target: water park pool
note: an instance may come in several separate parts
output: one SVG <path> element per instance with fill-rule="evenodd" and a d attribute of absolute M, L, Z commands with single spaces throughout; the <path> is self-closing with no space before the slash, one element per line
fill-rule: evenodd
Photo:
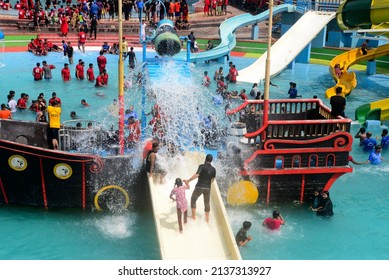
<path fill-rule="evenodd" d="M 379 166 L 354 166 L 354 172 L 343 176 L 334 183 L 331 192 L 335 215 L 329 219 L 317 218 L 306 205 L 255 205 L 243 207 L 225 206 L 234 232 L 239 230 L 243 221 L 248 220 L 253 223 L 250 233 L 254 239 L 247 246 L 240 249 L 243 259 L 288 260 L 356 260 L 382 260 L 388 258 L 387 248 L 382 243 L 388 236 L 389 226 L 386 181 L 389 164 L 385 162 Z M 0 224 L 0 235 L 3 245 L 0 251 L 0 259 L 79 260 L 160 259 L 151 206 L 145 197 L 145 208 L 118 214 L 89 212 L 67 209 L 52 209 L 46 210 L 27 207 L 0 207 Z M 52 53 L 45 57 L 37 57 L 27 53 L 1 53 L 1 60 L 4 65 L 0 70 L 3 81 L 0 85 L 3 103 L 9 90 L 16 90 L 16 98 L 23 92 L 30 94 L 30 100 L 35 99 L 40 92 L 44 92 L 47 100 L 54 90 L 63 101 L 62 121 L 69 119 L 70 111 L 75 110 L 80 117 L 102 121 L 107 126 L 115 123 L 115 115 L 109 113 L 109 106 L 117 96 L 117 57 L 108 55 L 108 72 L 110 76 L 110 85 L 103 89 L 96 89 L 92 83 L 74 80 L 64 85 L 60 78 L 60 70 L 67 59 L 60 53 Z M 304 98 L 316 95 L 329 105 L 324 96 L 325 90 L 334 85 L 327 66 L 308 64 L 295 64 L 294 69 L 288 69 L 272 79 L 272 83 L 279 86 L 271 88 L 271 98 L 286 98 L 290 80 L 296 82 L 299 92 Z M 225 110 L 212 105 L 211 100 L 215 87 L 214 82 L 209 90 L 204 90 L 201 86 L 202 73 L 207 70 L 211 76 L 220 65 L 227 69 L 229 65 L 212 62 L 208 65 L 201 63 L 191 66 L 190 83 L 174 71 L 168 73 L 172 79 L 158 82 L 170 90 L 173 99 L 182 94 L 197 94 L 204 115 Z M 366 76 L 364 72 L 357 71 L 358 86 L 347 99 L 346 115 L 353 117 L 354 111 L 359 105 L 384 98 L 389 86 L 389 77 L 382 75 Z M 261 226 L 263 219 L 269 215 L 274 208 L 279 208 L 287 223 L 280 231 L 270 233 Z M 31 72 L 36 63 L 45 60 L 58 68 L 53 71 L 54 80 L 34 82 Z M 137 113 L 141 113 L 140 90 L 126 92 L 126 108 L 132 103 Z M 80 58 L 87 64 L 96 62 L 97 52 L 75 53 L 75 62 Z M 368 156 L 354 141 L 352 155 L 358 161 L 365 161 Z M 255 59 L 231 57 L 238 70 L 252 63 Z M 14 114 L 17 119 L 34 120 L 34 113 L 28 111 Z M 248 92 L 252 85 L 239 83 L 229 88 L 239 90 L 244 87 Z M 189 105 L 178 98 L 180 110 L 185 111 Z M 354 123 L 350 132 L 354 135 L 361 125 Z M 81 107 L 80 99 L 86 99 L 90 107 Z M 178 80 L 181 86 L 171 85 L 174 79 Z M 220 186 L 224 196 L 228 186 Z M 154 104 L 148 103 L 144 111 L 149 110 Z M 378 136 L 379 131 L 375 131 L 373 136 Z M 142 58 L 138 52 L 138 62 Z M 387 150 L 382 157 L 387 158 Z M 220 166 L 216 159 L 215 166 Z M 223 176 L 221 171 L 217 176 Z"/>

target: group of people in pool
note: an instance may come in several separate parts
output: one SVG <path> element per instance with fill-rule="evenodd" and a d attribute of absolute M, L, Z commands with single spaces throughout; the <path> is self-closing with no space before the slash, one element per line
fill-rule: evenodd
<path fill-rule="evenodd" d="M 374 138 L 372 132 L 368 131 L 367 133 L 365 127 L 361 127 L 354 137 L 360 140 L 360 145 L 364 151 L 369 153 L 368 159 L 364 162 L 359 162 L 354 160 L 352 156 L 349 156 L 349 161 L 357 165 L 367 164 L 378 165 L 385 159 L 382 156 L 382 150 L 387 150 L 389 146 L 389 140 L 388 129 L 383 129 L 381 136 L 380 144 L 378 144 L 379 138 L 377 137 Z"/>
<path fill-rule="evenodd" d="M 319 189 L 315 189 L 313 195 L 311 202 L 310 209 L 315 212 L 317 216 L 322 216 L 328 218 L 333 216 L 333 204 L 330 198 L 328 191 L 320 191 Z M 266 217 L 261 225 L 272 231 L 280 230 L 281 225 L 285 225 L 285 220 L 281 214 L 278 210 L 273 210 L 272 217 Z M 236 243 L 240 246 L 244 246 L 253 239 L 251 236 L 247 234 L 253 224 L 249 221 L 244 221 L 242 227 L 238 232 L 235 237 Z"/>

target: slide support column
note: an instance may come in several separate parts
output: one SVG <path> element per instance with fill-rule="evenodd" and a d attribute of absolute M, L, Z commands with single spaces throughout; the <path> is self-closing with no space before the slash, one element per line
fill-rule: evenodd
<path fill-rule="evenodd" d="M 252 25 L 251 34 L 251 40 L 255 40 L 259 38 L 259 27 L 257 23 L 256 23 Z"/>

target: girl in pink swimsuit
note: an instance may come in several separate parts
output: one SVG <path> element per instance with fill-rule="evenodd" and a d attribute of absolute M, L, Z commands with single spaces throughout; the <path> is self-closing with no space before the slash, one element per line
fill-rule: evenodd
<path fill-rule="evenodd" d="M 183 231 L 182 220 L 182 213 L 184 217 L 184 223 L 187 223 L 188 203 L 186 198 L 185 191 L 190 188 L 189 187 L 188 185 L 184 184 L 180 178 L 175 179 L 175 184 L 173 190 L 171 191 L 170 198 L 174 201 L 176 201 L 177 215 L 180 233 L 184 232 Z M 175 196 L 175 198 L 172 197 Z"/>

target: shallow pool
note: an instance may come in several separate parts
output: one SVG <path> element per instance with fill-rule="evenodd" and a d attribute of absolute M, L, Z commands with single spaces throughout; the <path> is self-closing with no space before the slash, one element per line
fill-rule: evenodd
<path fill-rule="evenodd" d="M 389 168 L 388 159 L 382 166 L 354 166 L 354 172 L 343 176 L 335 182 L 330 193 L 334 206 L 335 215 L 329 219 L 323 219 L 315 216 L 306 205 L 258 205 L 246 207 L 226 207 L 233 231 L 237 232 L 245 219 L 253 223 L 250 233 L 254 240 L 240 250 L 244 259 L 284 259 L 288 260 L 317 259 L 322 260 L 387 259 L 389 255 L 384 242 L 389 236 L 389 210 L 386 179 Z M 0 238 L 3 244 L 0 249 L 0 259 L 159 259 L 159 251 L 151 209 L 132 210 L 126 213 L 118 214 L 82 212 L 78 210 L 46 210 L 14 206 L 10 207 L 0 206 Z M 74 65 L 72 69 L 73 80 L 65 85 L 60 78 L 60 70 L 67 59 L 60 53 L 52 53 L 45 57 L 37 57 L 27 53 L 1 54 L 4 65 L 1 69 L 0 102 L 4 103 L 9 90 L 15 90 L 18 98 L 21 92 L 27 92 L 32 100 L 42 91 L 48 100 L 54 90 L 63 101 L 62 121 L 69 119 L 70 111 L 75 110 L 80 117 L 103 121 L 108 126 L 116 122 L 115 115 L 109 113 L 108 107 L 117 96 L 117 56 L 108 55 L 109 87 L 99 90 L 86 81 L 74 80 Z M 171 71 L 159 84 L 171 91 L 171 95 L 180 111 L 200 105 L 203 115 L 213 113 L 217 114 L 225 109 L 212 106 L 211 100 L 216 84 L 212 84 L 208 91 L 201 87 L 202 72 L 207 70 L 211 76 L 221 64 L 212 62 L 208 65 L 201 63 L 191 66 L 190 82 Z M 326 66 L 297 64 L 294 69 L 288 69 L 271 81 L 279 87 L 271 87 L 271 98 L 286 98 L 290 80 L 296 82 L 299 93 L 304 97 L 317 96 L 324 99 L 325 89 L 334 84 Z M 362 104 L 387 97 L 389 78 L 383 75 L 367 76 L 362 72 L 357 72 L 358 86 L 347 99 L 346 115 L 353 117 L 355 108 Z M 261 223 L 271 212 L 274 207 L 279 208 L 287 223 L 279 232 L 270 233 L 262 228 Z M 56 66 L 53 80 L 34 82 L 31 72 L 35 64 L 44 60 Z M 142 111 L 140 89 L 126 91 L 126 108 L 133 103 L 138 114 Z M 76 52 L 74 60 L 83 59 L 86 65 L 96 62 L 97 52 L 82 54 Z M 357 161 L 364 161 L 369 156 L 354 142 L 352 154 Z M 255 60 L 232 57 L 239 70 Z M 32 112 L 15 113 L 17 119 L 33 120 L 35 116 Z M 251 89 L 250 84 L 235 84 L 230 89 Z M 180 94 L 197 97 L 186 101 L 179 98 Z M 80 99 L 86 99 L 90 107 L 81 107 Z M 350 133 L 355 134 L 360 125 L 355 123 Z M 176 87 L 172 80 L 177 80 L 183 87 Z M 154 102 L 148 102 L 145 111 L 152 107 Z M 126 66 L 126 75 L 132 77 L 135 73 L 130 73 Z M 220 186 L 225 194 L 227 186 Z M 384 151 L 383 157 L 388 157 L 388 152 Z M 228 65 L 222 65 L 226 70 Z M 327 105 L 329 100 L 323 100 Z"/>

